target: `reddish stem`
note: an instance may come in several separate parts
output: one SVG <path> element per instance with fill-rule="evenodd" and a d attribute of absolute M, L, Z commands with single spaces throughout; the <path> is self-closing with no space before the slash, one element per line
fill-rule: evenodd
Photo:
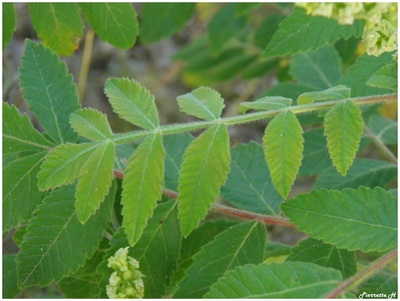
<path fill-rule="evenodd" d="M 295 227 L 295 225 L 285 218 L 281 217 L 270 216 L 253 213 L 249 212 L 218 204 L 213 204 L 211 208 L 214 211 L 236 217 L 260 221 L 266 224 L 279 225 L 291 227 Z M 174 199 L 178 198 L 179 195 L 178 192 L 164 188 L 163 190 L 163 194 L 168 197 Z M 118 178 L 123 179 L 124 175 L 122 171 L 114 170 L 114 176 Z"/>

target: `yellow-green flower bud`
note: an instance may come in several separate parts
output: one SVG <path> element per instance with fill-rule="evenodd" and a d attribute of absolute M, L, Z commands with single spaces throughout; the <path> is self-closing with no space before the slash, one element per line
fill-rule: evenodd
<path fill-rule="evenodd" d="M 133 258 L 128 255 L 128 247 L 124 248 L 120 248 L 115 254 L 108 259 L 108 266 L 114 270 L 109 279 L 109 283 L 106 287 L 106 291 L 109 298 L 143 298 L 144 294 L 144 284 L 142 278 L 144 275 L 138 270 L 139 266 L 139 262 Z"/>

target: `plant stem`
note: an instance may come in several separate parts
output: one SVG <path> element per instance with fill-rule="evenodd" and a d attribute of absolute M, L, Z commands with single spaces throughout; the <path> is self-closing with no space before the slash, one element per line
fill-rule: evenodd
<path fill-rule="evenodd" d="M 346 290 L 351 289 L 349 288 L 354 288 L 381 269 L 393 259 L 397 258 L 399 250 L 395 249 L 381 257 L 369 265 L 369 267 L 363 270 L 356 274 L 352 277 L 343 282 L 334 290 L 328 294 L 325 298 L 336 298 Z"/>
<path fill-rule="evenodd" d="M 163 135 L 170 135 L 198 130 L 210 127 L 217 124 L 223 124 L 227 126 L 238 125 L 261 120 L 271 118 L 285 111 L 289 110 L 296 114 L 312 112 L 322 110 L 326 110 L 340 103 L 351 100 L 358 105 L 371 105 L 386 102 L 397 101 L 397 94 L 387 94 L 383 95 L 357 98 L 338 100 L 322 102 L 318 102 L 310 104 L 299 105 L 281 109 L 275 110 L 262 111 L 225 118 L 221 118 L 214 120 L 199 121 L 180 124 L 173 124 L 162 126 L 156 129 L 135 131 L 125 133 L 115 134 L 112 139 L 117 144 L 123 144 L 142 139 L 151 133 L 159 133 Z"/>
<path fill-rule="evenodd" d="M 396 157 L 387 147 L 378 136 L 375 135 L 368 127 L 364 125 L 364 130 L 366 134 L 373 142 L 380 152 L 391 162 L 397 165 L 398 163 L 398 161 Z"/>
<path fill-rule="evenodd" d="M 91 57 L 93 46 L 93 42 L 95 34 L 93 30 L 89 29 L 87 33 L 86 34 L 84 49 L 82 57 L 82 61 L 79 75 L 78 86 L 78 93 L 80 101 L 82 102 L 84 97 L 85 92 L 88 73 Z"/>
<path fill-rule="evenodd" d="M 262 215 L 245 211 L 218 204 L 213 204 L 211 208 L 214 211 L 236 217 L 260 221 L 266 224 L 287 226 L 290 227 L 295 227 L 295 225 L 291 223 L 288 219 L 282 217 Z M 163 188 L 163 194 L 168 197 L 172 199 L 176 199 L 179 197 L 179 193 L 175 191 L 165 188 Z M 114 170 L 114 176 L 118 178 L 123 179 L 124 175 L 121 171 Z"/>

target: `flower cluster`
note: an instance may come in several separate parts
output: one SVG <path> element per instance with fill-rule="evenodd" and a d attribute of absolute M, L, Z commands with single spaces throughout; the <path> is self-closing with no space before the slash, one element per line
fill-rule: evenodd
<path fill-rule="evenodd" d="M 116 251 L 115 255 L 108 259 L 108 267 L 112 268 L 114 271 L 109 279 L 109 283 L 106 287 L 106 291 L 109 298 L 111 299 L 120 298 L 118 299 L 127 298 L 143 298 L 144 292 L 144 284 L 142 279 L 143 275 L 139 270 L 139 262 L 133 258 L 128 255 L 128 247 L 122 248 Z"/>
<path fill-rule="evenodd" d="M 366 3 L 356 3 L 297 3 L 296 6 L 305 8 L 308 14 L 322 16 L 336 19 L 339 24 L 346 25 L 352 24 L 355 19 L 365 19 L 365 24 L 362 37 L 365 44 L 368 55 L 378 56 L 383 53 L 392 51 L 397 49 L 397 2 L 387 3 L 376 2 Z"/>

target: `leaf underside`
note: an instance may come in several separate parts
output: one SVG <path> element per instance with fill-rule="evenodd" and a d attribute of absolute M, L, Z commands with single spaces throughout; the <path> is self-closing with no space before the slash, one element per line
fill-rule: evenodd
<path fill-rule="evenodd" d="M 325 116 L 324 125 L 324 134 L 327 138 L 328 148 L 333 164 L 340 173 L 345 176 L 354 159 L 360 142 L 363 129 L 363 119 L 361 115 L 361 111 L 359 107 L 351 101 L 346 101 L 346 102 L 338 104 L 331 108 Z"/>
<path fill-rule="evenodd" d="M 264 152 L 267 163 L 271 174 L 272 182 L 274 183 L 275 187 L 282 197 L 286 199 L 290 191 L 291 185 L 293 184 L 301 163 L 302 157 L 304 139 L 302 135 L 303 131 L 301 126 L 295 115 L 291 111 L 287 111 L 281 113 L 273 119 L 267 127 L 263 138 Z"/>
<path fill-rule="evenodd" d="M 397 202 L 395 197 L 390 193 L 378 187 L 373 190 L 365 187 L 361 187 L 356 190 L 347 188 L 340 191 L 328 190 L 313 191 L 309 193 L 301 195 L 281 205 L 281 207 L 287 217 L 298 226 L 300 230 L 305 232 L 317 239 L 321 239 L 326 243 L 349 250 L 360 250 L 364 252 L 378 251 L 380 252 L 388 250 L 397 245 Z"/>
<path fill-rule="evenodd" d="M 123 223 L 129 244 L 132 246 L 138 241 L 143 232 L 147 224 L 148 218 L 152 216 L 153 211 L 161 197 L 164 184 L 164 166 L 165 152 L 161 134 L 154 134 L 148 136 L 139 146 L 128 161 L 124 179 L 122 186 L 123 190 L 122 195 L 122 205 L 123 203 L 122 215 L 124 216 Z"/>
<path fill-rule="evenodd" d="M 135 81 L 124 78 L 111 78 L 106 81 L 105 88 L 105 92 L 109 99 L 114 111 L 122 118 L 132 123 L 133 124 L 146 129 L 153 129 L 159 126 L 158 112 L 155 103 L 154 96 L 145 88 Z"/>
<path fill-rule="evenodd" d="M 230 163 L 229 134 L 225 125 L 216 125 L 211 127 L 194 140 L 185 152 L 184 159 L 181 169 L 178 188 L 179 194 L 178 200 L 179 218 L 181 221 L 181 227 L 183 235 L 187 237 L 193 229 L 197 227 L 200 221 L 204 218 L 213 202 L 220 192 L 220 187 L 225 183 L 230 167 Z"/>

